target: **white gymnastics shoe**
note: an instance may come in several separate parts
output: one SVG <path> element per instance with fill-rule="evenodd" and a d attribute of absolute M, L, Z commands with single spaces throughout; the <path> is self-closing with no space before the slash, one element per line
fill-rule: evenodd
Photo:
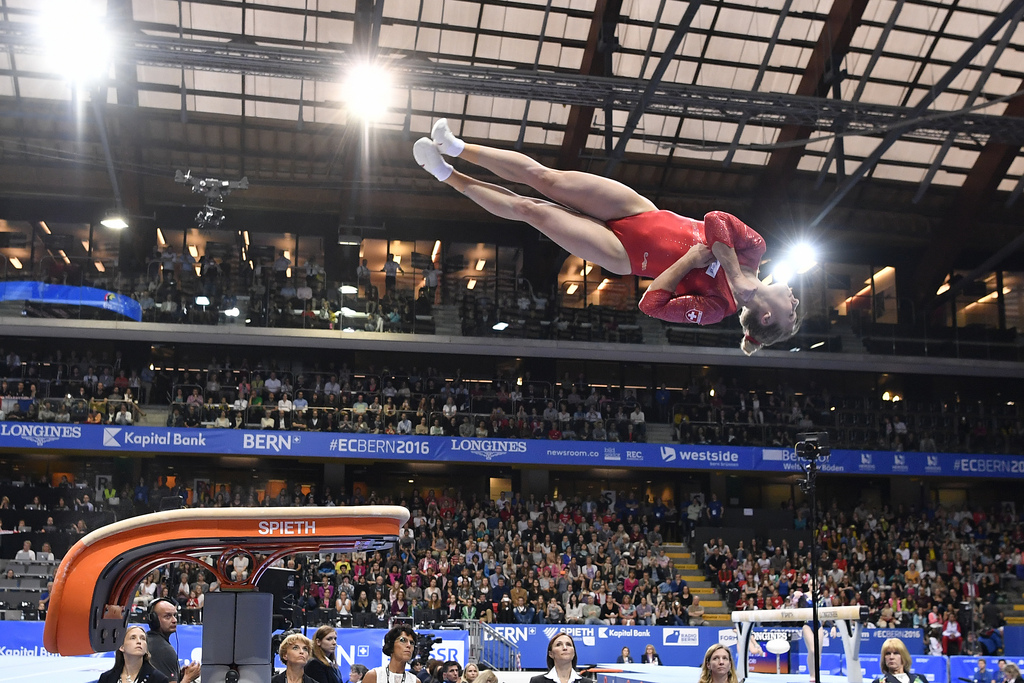
<path fill-rule="evenodd" d="M 438 180 L 443 181 L 447 179 L 453 171 L 453 167 L 444 160 L 438 147 L 430 138 L 422 137 L 414 143 L 413 153 L 416 162 Z"/>
<path fill-rule="evenodd" d="M 449 156 L 457 157 L 461 154 L 465 147 L 464 141 L 455 136 L 450 129 L 446 118 L 441 118 L 432 126 L 431 136 L 433 140 L 439 148 L 442 153 Z"/>

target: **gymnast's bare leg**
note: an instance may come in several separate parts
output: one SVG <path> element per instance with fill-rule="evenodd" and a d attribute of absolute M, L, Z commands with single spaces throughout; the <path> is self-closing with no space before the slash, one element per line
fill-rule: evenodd
<path fill-rule="evenodd" d="M 425 137 L 416 143 L 414 154 L 421 166 L 492 214 L 499 217 L 527 222 L 574 255 L 597 264 L 615 273 L 625 274 L 630 272 L 629 258 L 618 238 L 606 227 L 606 221 L 655 210 L 653 203 L 617 181 L 581 172 L 550 169 L 521 153 L 465 143 L 451 135 L 442 119 L 435 125 L 433 145 Z M 440 156 L 441 151 L 452 154 L 490 171 L 505 180 L 526 185 L 554 201 L 524 197 L 504 188 L 455 171 Z"/>

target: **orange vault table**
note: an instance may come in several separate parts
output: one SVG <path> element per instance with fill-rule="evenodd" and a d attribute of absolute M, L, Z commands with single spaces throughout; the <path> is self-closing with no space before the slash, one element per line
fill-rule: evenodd
<path fill-rule="evenodd" d="M 255 591 L 259 579 L 273 562 L 294 553 L 373 551 L 394 546 L 411 513 L 399 506 L 353 506 L 345 507 L 183 509 L 138 516 L 105 526 L 83 537 L 67 552 L 56 573 L 44 630 L 44 645 L 48 651 L 67 656 L 114 650 L 120 646 L 136 587 L 147 574 L 162 565 L 175 562 L 202 562 L 201 557 L 213 557 L 213 566 L 207 566 L 225 591 Z M 248 558 L 251 569 L 245 581 L 231 581 L 232 560 L 240 555 Z"/>

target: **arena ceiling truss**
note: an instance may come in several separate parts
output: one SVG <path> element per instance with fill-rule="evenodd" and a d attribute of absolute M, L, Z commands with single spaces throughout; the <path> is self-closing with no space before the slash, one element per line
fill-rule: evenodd
<path fill-rule="evenodd" d="M 519 0 L 502 3 L 461 0 L 106 0 L 118 55 L 107 79 L 94 93 L 77 93 L 42 58 L 38 34 L 39 0 L 1 0 L 0 5 L 0 197 L 12 201 L 109 200 L 113 176 L 129 206 L 138 211 L 183 203 L 182 188 L 172 183 L 175 168 L 222 177 L 248 177 L 253 188 L 236 201 L 255 209 L 410 220 L 441 210 L 454 219 L 484 220 L 468 202 L 454 202 L 414 165 L 409 148 L 437 117 L 446 115 L 464 138 L 525 150 L 547 163 L 617 177 L 667 208 L 696 215 L 711 209 L 730 209 L 778 240 L 809 233 L 848 255 L 902 253 L 924 297 L 955 267 L 1010 265 L 1023 239 L 1024 141 L 1024 0 Z M 396 82 L 389 112 L 368 127 L 350 117 L 341 88 L 342 73 L 367 58 L 388 65 Z M 86 99 L 102 104 L 90 117 Z"/>

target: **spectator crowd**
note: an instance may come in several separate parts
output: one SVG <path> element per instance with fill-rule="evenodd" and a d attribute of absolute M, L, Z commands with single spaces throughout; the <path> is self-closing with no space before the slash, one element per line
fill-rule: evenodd
<path fill-rule="evenodd" d="M 679 511 L 671 501 L 647 500 L 622 490 L 613 500 L 557 499 L 502 494 L 496 501 L 452 489 L 392 495 L 338 496 L 328 488 L 294 486 L 272 497 L 236 487 L 187 491 L 159 479 L 151 486 L 122 487 L 134 513 L 162 507 L 165 498 L 177 496 L 194 507 L 286 506 L 357 504 L 399 504 L 413 512 L 397 547 L 390 551 L 290 556 L 274 564 L 295 570 L 296 579 L 285 598 L 293 623 L 384 626 L 401 616 L 422 625 L 462 619 L 515 624 L 700 625 L 708 623 L 704 606 L 665 550 L 666 538 L 689 540 L 707 577 L 729 609 L 770 609 L 793 605 L 811 592 L 812 575 L 816 575 L 821 605 L 863 604 L 868 608 L 868 628 L 921 628 L 945 654 L 984 652 L 1001 634 L 1007 586 L 1024 577 L 1024 526 L 1012 508 L 870 508 L 863 504 L 847 511 L 834 504 L 819 512 L 818 564 L 812 568 L 809 543 L 758 537 L 736 542 L 734 547 L 713 536 L 699 547 L 692 540 L 717 529 L 709 507 L 698 510 L 696 523 L 688 522 L 693 505 Z M 185 621 L 200 621 L 204 593 L 221 589 L 211 568 L 216 558 L 208 557 L 199 562 L 170 564 L 152 573 L 140 586 L 134 604 L 139 614 L 158 596 L 172 597 L 182 606 Z M 252 569 L 245 557 L 237 557 L 228 565 L 232 580 L 244 580 Z M 794 530 L 807 529 L 808 508 L 790 505 Z M 80 511 L 92 503 L 79 497 L 74 504 Z"/>

